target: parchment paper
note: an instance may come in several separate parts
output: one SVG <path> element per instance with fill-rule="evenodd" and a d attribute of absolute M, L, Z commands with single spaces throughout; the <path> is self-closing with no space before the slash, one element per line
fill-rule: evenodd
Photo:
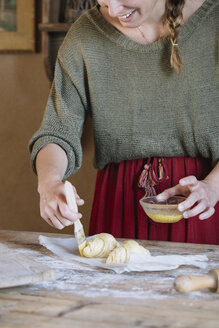
<path fill-rule="evenodd" d="M 128 272 L 135 271 L 162 271 L 175 269 L 182 265 L 191 265 L 202 268 L 206 268 L 208 259 L 206 255 L 201 254 L 193 255 L 170 255 L 148 256 L 144 254 L 131 254 L 129 262 L 124 264 L 110 265 L 105 264 L 106 259 L 86 258 L 80 256 L 75 238 L 53 238 L 40 235 L 39 240 L 40 244 L 42 245 L 58 256 L 62 259 L 69 262 L 71 261 L 75 261 L 94 267 L 98 267 L 104 269 L 112 270 L 118 273 Z M 92 238 L 92 236 L 86 239 Z"/>

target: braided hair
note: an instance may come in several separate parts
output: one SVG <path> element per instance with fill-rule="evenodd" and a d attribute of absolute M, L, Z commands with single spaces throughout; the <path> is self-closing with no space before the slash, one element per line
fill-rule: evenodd
<path fill-rule="evenodd" d="M 178 37 L 179 31 L 183 17 L 182 11 L 185 4 L 185 0 L 166 0 L 166 9 L 165 18 L 168 28 L 170 32 L 170 39 L 172 44 L 171 59 L 170 57 L 171 66 L 175 68 L 178 73 L 180 73 L 183 65 L 179 51 L 178 44 Z"/>

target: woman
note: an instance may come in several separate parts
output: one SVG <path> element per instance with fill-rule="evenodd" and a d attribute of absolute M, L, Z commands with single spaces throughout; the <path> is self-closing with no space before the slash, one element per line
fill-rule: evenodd
<path fill-rule="evenodd" d="M 91 115 L 93 120 L 95 144 L 95 166 L 99 169 L 90 224 L 90 234 L 108 232 L 118 237 L 219 244 L 219 173 L 218 112 L 217 47 L 218 2 L 211 0 L 147 0 L 98 0 L 99 5 L 83 15 L 72 26 L 59 51 L 56 66 L 55 76 L 42 125 L 32 139 L 30 145 L 32 153 L 33 167 L 37 171 L 41 213 L 42 217 L 52 226 L 61 229 L 77 220 L 82 215 L 69 211 L 64 196 L 63 181 L 81 167 L 82 153 L 80 139 L 86 115 Z M 188 197 L 180 206 L 185 219 L 173 224 L 155 224 L 148 219 L 139 205 L 139 200 L 146 191 L 147 195 L 160 192 L 162 197 L 178 194 Z M 82 205 L 83 201 L 76 191 L 78 205 Z"/>

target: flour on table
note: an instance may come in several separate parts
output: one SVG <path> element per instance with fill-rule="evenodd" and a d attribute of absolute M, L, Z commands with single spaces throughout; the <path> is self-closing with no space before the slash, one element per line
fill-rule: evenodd
<path fill-rule="evenodd" d="M 111 270 L 117 273 L 130 272 L 157 271 L 172 270 L 177 268 L 182 265 L 191 265 L 196 266 L 202 268 L 206 268 L 208 259 L 206 255 L 199 254 L 197 255 L 171 255 L 149 256 L 145 254 L 130 254 L 130 262 L 116 265 L 109 264 L 108 266 L 105 262 L 105 259 L 95 258 L 87 258 L 81 257 L 78 251 L 77 242 L 74 238 L 56 238 L 46 237 L 41 235 L 39 238 L 40 243 L 62 259 L 63 260 L 67 260 L 73 262 L 71 263 L 77 262 L 93 268 L 97 267 L 103 269 Z"/>
<path fill-rule="evenodd" d="M 178 297 L 182 299 L 182 305 L 185 298 L 196 299 L 205 299 L 212 298 L 217 300 L 218 294 L 214 294 L 204 291 L 190 293 L 186 295 L 177 293 L 173 287 L 173 281 L 179 275 L 189 275 L 200 274 L 200 268 L 196 267 L 183 265 L 174 270 L 168 270 L 160 272 L 156 271 L 152 272 L 148 271 L 142 272 L 126 272 L 118 274 L 111 270 L 107 270 L 100 267 L 94 267 L 89 264 L 85 264 L 71 259 L 72 253 L 72 240 L 69 247 L 69 238 L 67 238 L 64 248 L 67 254 L 64 257 L 46 249 L 42 252 L 42 248 L 38 245 L 29 245 L 21 245 L 10 247 L 10 251 L 15 255 L 20 253 L 24 254 L 31 255 L 34 261 L 46 265 L 55 271 L 56 280 L 41 282 L 26 287 L 26 289 L 36 292 L 46 290 L 56 291 L 84 296 L 91 298 L 102 297 L 109 297 L 144 300 L 149 299 L 162 299 L 174 297 Z M 207 269 L 203 269 L 201 274 L 207 274 L 208 270 L 217 266 L 217 260 L 213 261 L 209 261 Z M 8 251 L 7 247 L 3 250 Z M 62 237 L 60 239 L 66 239 Z M 0 249 L 2 249 L 0 243 Z M 153 284 L 153 290 L 151 287 Z M 78 256 L 77 250 L 76 255 Z"/>

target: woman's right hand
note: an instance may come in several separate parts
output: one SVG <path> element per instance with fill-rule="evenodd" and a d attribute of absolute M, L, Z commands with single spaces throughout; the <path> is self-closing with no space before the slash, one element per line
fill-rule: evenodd
<path fill-rule="evenodd" d="M 62 181 L 67 168 L 68 162 L 67 156 L 65 152 L 59 145 L 51 143 L 44 146 L 39 152 L 36 159 L 36 168 L 38 179 L 38 191 L 40 195 L 40 213 L 43 219 L 50 225 L 60 230 L 67 226 L 72 225 L 76 221 L 82 217 L 82 214 L 71 211 L 69 208 L 66 201 L 64 184 Z M 83 205 L 84 201 L 80 198 L 76 191 L 75 187 L 73 187 L 75 194 L 77 205 Z"/>
<path fill-rule="evenodd" d="M 64 183 L 61 181 L 49 182 L 47 181 L 43 186 L 41 185 L 39 189 L 40 199 L 40 213 L 43 219 L 51 226 L 60 230 L 67 226 L 69 226 L 82 217 L 82 213 L 77 213 L 70 210 L 67 204 L 65 194 Z M 77 204 L 79 206 L 84 204 L 84 200 L 80 198 L 77 192 L 75 187 L 73 186 Z"/>

